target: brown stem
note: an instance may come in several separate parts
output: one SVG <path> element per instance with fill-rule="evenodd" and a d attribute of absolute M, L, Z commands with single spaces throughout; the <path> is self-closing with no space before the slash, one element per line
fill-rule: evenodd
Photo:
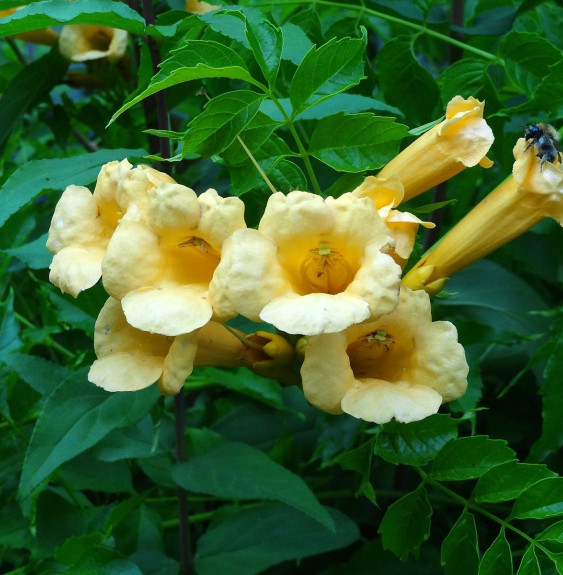
<path fill-rule="evenodd" d="M 189 512 L 187 491 L 179 485 L 177 491 L 179 522 L 180 570 L 181 575 L 189 575 L 194 573 L 191 546 Z M 185 428 L 185 413 L 186 407 L 184 389 L 174 397 L 176 453 L 176 462 L 186 461 Z M 169 126 L 165 91 L 159 91 L 150 98 L 155 104 L 157 115 L 157 130 L 167 130 Z M 159 48 L 154 38 L 147 36 L 146 41 L 149 48 L 153 71 L 156 75 L 161 60 Z M 150 25 L 155 23 L 155 16 L 152 0 L 143 0 L 143 12 L 146 23 Z M 170 144 L 168 138 L 158 138 L 158 147 L 159 155 L 163 158 L 170 158 Z M 169 165 L 164 161 L 158 168 L 168 173 Z"/>

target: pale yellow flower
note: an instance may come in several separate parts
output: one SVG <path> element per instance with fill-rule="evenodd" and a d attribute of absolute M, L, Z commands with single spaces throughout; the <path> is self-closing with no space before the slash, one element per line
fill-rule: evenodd
<path fill-rule="evenodd" d="M 370 320 L 393 310 L 397 306 L 400 269 L 388 252 L 393 244 L 393 238 L 370 200 L 345 193 L 339 199 L 323 198 L 311 193 L 295 191 L 286 195 L 277 192 L 270 197 L 258 229 L 237 230 L 225 243 L 221 261 L 215 272 L 210 288 L 216 317 L 221 320 L 241 314 L 255 321 L 264 320 L 285 333 L 308 335 L 337 332 L 353 324 Z"/>
<path fill-rule="evenodd" d="M 76 62 L 81 62 L 100 59 L 104 58 L 113 63 L 120 59 L 126 52 L 128 40 L 128 33 L 124 30 L 104 26 L 88 25 L 69 25 L 62 28 L 59 40 L 59 47 L 61 55 L 68 60 Z"/>
<path fill-rule="evenodd" d="M 388 178 L 397 174 L 404 187 L 404 202 L 456 175 L 464 169 L 479 164 L 483 167 L 490 167 L 493 163 L 485 156 L 494 141 L 492 130 L 483 118 L 484 103 L 471 97 L 466 100 L 456 95 L 448 104 L 446 111 L 446 119 L 435 126 L 417 139 L 387 164 L 377 175 L 381 178 Z"/>
<path fill-rule="evenodd" d="M 114 233 L 108 245 L 102 266 L 104 287 L 111 296 L 121 301 L 128 323 L 144 331 L 173 336 L 191 332 L 207 323 L 211 318 L 213 311 L 213 300 L 208 293 L 209 283 L 220 260 L 223 241 L 235 230 L 244 227 L 244 204 L 239 198 L 222 198 L 212 188 L 199 196 L 191 189 L 175 183 L 164 183 L 149 190 L 149 200 L 146 216 L 138 210 L 129 210 Z"/>
<path fill-rule="evenodd" d="M 441 404 L 461 397 L 466 390 L 468 369 L 463 348 L 457 341 L 457 333 L 454 325 L 446 321 L 432 322 L 429 296 L 425 293 L 402 288 L 397 310 L 369 324 L 351 326 L 343 332 L 309 337 L 304 349 L 305 358 L 301 370 L 304 394 L 310 403 L 328 413 L 337 414 L 344 412 L 369 422 L 386 423 L 393 418 L 401 422 L 417 421 L 437 412 Z"/>
<path fill-rule="evenodd" d="M 372 200 L 380 216 L 392 234 L 396 245 L 388 252 L 403 269 L 413 249 L 419 225 L 429 228 L 435 227 L 435 223 L 423 221 L 413 214 L 393 209 L 403 201 L 404 189 L 398 175 L 396 174 L 388 178 L 383 178 L 371 176 L 366 177 L 363 183 L 351 192 L 358 197 L 367 197 Z"/>
<path fill-rule="evenodd" d="M 86 187 L 70 185 L 64 191 L 55 209 L 48 234 L 47 247 L 54 255 L 50 268 L 50 281 L 56 285 L 64 292 L 70 293 L 75 297 L 82 291 L 93 286 L 101 277 L 101 263 L 109 240 L 119 221 L 132 203 L 142 210 L 146 210 L 148 189 L 161 181 L 174 181 L 170 177 L 147 166 L 133 168 L 127 160 L 110 162 L 101 168 L 93 195 Z"/>
<path fill-rule="evenodd" d="M 213 11 L 217 10 L 222 7 L 219 5 L 214 5 L 204 1 L 200 0 L 186 0 L 186 4 L 185 11 L 196 14 L 204 14 Z"/>
<path fill-rule="evenodd" d="M 443 288 L 448 278 L 456 272 L 466 267 L 522 234 L 546 217 L 551 217 L 563 226 L 563 171 L 560 166 L 547 162 L 540 173 L 540 161 L 532 148 L 526 151 L 527 143 L 522 137 L 517 143 L 513 151 L 515 159 L 513 174 L 470 211 L 442 240 L 415 265 L 403 279 L 403 284 L 415 289 L 424 289 L 432 296 Z"/>
<path fill-rule="evenodd" d="M 179 392 L 195 366 L 241 367 L 245 366 L 262 375 L 287 378 L 292 373 L 287 369 L 293 359 L 293 348 L 286 340 L 275 334 L 260 332 L 248 336 L 235 330 L 229 330 L 221 324 L 211 321 L 198 330 L 176 337 L 148 333 L 137 329 L 128 324 L 119 301 L 109 297 L 99 315 L 95 325 L 94 344 L 97 357 L 89 372 L 89 381 L 108 391 L 138 391 L 158 382 L 160 392 L 165 395 L 173 395 Z M 249 347 L 244 341 L 250 341 L 255 347 Z"/>

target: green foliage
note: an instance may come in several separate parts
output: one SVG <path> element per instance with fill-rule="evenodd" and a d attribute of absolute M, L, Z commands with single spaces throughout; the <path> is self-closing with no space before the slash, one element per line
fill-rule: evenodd
<path fill-rule="evenodd" d="M 410 423 L 366 424 L 346 415 L 327 415 L 308 405 L 301 390 L 241 369 L 197 368 L 186 382 L 185 428 L 172 398 L 160 397 L 155 385 L 140 392 L 110 394 L 87 382 L 87 370 L 95 358 L 92 342 L 95 319 L 106 297 L 100 284 L 74 300 L 49 283 L 50 256 L 45 245 L 54 207 L 67 185 L 94 187 L 101 166 L 116 159 L 153 165 L 199 193 L 209 188 L 244 199 L 248 227 L 257 226 L 271 190 L 306 190 L 334 198 L 354 188 L 443 116 L 446 104 L 456 95 L 486 99 L 485 116 L 495 135 L 492 169 L 470 168 L 449 181 L 445 196 L 413 198 L 404 209 L 439 223 L 440 237 L 511 173 L 513 145 L 528 123 L 549 122 L 560 128 L 563 115 L 563 8 L 556 3 L 506 1 L 467 3 L 462 22 L 454 22 L 446 3 L 421 1 L 383 2 L 276 2 L 244 0 L 201 15 L 187 15 L 183 0 L 156 1 L 154 25 L 124 1 L 41 0 L 0 18 L 0 93 L 0 270 L 0 573 L 83 573 L 168 575 L 188 572 L 179 538 L 187 513 L 178 511 L 177 493 L 187 489 L 193 562 L 198 575 L 323 575 L 358 574 L 537 575 L 563 572 L 563 384 L 563 244 L 559 225 L 546 220 L 522 237 L 454 276 L 433 304 L 433 318 L 454 323 L 470 365 L 468 394 L 425 419 Z M 66 62 L 57 48 L 32 44 L 14 35 L 67 25 L 120 27 L 130 33 L 127 54 L 119 61 Z M 161 157 L 160 139 L 171 140 L 173 162 Z M 422 254 L 427 237 L 422 230 L 409 266 Z M 175 461 L 175 446 L 187 437 L 187 458 Z M 22 3 L 4 0 L 1 11 Z"/>

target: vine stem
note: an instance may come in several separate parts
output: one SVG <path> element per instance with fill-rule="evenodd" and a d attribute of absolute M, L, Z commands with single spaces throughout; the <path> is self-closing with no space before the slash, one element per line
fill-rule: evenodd
<path fill-rule="evenodd" d="M 363 5 L 355 5 L 338 2 L 334 2 L 330 0 L 312 0 L 312 2 L 301 0 L 274 0 L 261 4 L 256 4 L 257 7 L 264 6 L 298 4 L 316 4 L 357 11 L 361 11 L 374 17 L 406 27 L 428 35 L 481 57 L 487 60 L 493 61 L 502 65 L 503 61 L 496 56 L 485 51 L 479 49 L 449 36 L 433 30 L 423 25 L 406 20 L 368 8 Z"/>
<path fill-rule="evenodd" d="M 273 94 L 269 94 L 271 99 L 279 110 L 285 121 L 287 126 L 290 131 L 299 150 L 299 154 L 303 161 L 313 188 L 316 194 L 322 195 L 321 189 L 313 169 L 307 152 L 293 124 L 292 119 L 287 114 L 285 110 L 277 98 Z"/>
<path fill-rule="evenodd" d="M 475 511 L 502 526 L 505 530 L 509 530 L 515 533 L 545 553 L 549 558 L 552 555 L 550 551 L 527 534 L 511 524 L 507 521 L 499 517 L 488 511 L 479 505 L 463 497 L 430 477 L 420 468 L 413 467 L 427 485 L 431 485 L 462 505 L 466 508 Z"/>
<path fill-rule="evenodd" d="M 194 572 L 193 565 L 193 559 L 191 549 L 190 522 L 187 491 L 182 487 L 177 485 L 177 500 L 179 524 L 180 570 L 181 575 L 189 575 Z M 186 402 L 184 388 L 174 398 L 175 432 L 175 440 L 176 444 L 175 455 L 177 462 L 186 461 L 185 424 L 185 418 Z M 161 90 L 152 96 L 155 100 L 157 115 L 157 130 L 167 130 L 169 127 L 168 114 L 165 91 Z M 161 60 L 159 48 L 154 38 L 148 36 L 146 40 L 150 53 L 153 71 L 156 75 Z M 143 0 L 143 14 L 147 25 L 153 25 L 155 21 L 154 9 L 152 0 Z M 160 138 L 160 157 L 165 158 L 170 158 L 170 143 L 168 138 Z M 169 172 L 168 165 L 162 165 L 163 171 Z"/>

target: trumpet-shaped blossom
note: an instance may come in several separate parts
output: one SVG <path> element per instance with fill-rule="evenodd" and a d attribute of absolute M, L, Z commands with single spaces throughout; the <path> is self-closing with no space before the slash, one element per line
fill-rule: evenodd
<path fill-rule="evenodd" d="M 390 250 L 390 254 L 402 268 L 406 265 L 408 259 L 413 249 L 419 225 L 429 228 L 435 227 L 435 223 L 423 221 L 413 214 L 393 209 L 403 201 L 404 189 L 398 175 L 394 175 L 388 178 L 380 178 L 372 176 L 366 177 L 363 183 L 351 192 L 358 197 L 367 197 L 372 200 L 380 216 L 392 234 L 396 245 Z"/>
<path fill-rule="evenodd" d="M 381 178 L 388 178 L 397 174 L 404 187 L 403 202 L 451 178 L 466 168 L 479 164 L 489 168 L 493 163 L 485 156 L 494 141 L 492 130 L 483 118 L 484 103 L 471 97 L 466 100 L 460 96 L 456 96 L 447 104 L 446 119 L 438 124 L 418 138 L 384 167 L 377 175 Z"/>
<path fill-rule="evenodd" d="M 513 174 L 476 206 L 429 252 L 415 265 L 403 279 L 403 284 L 414 289 L 425 289 L 431 296 L 441 290 L 450 276 L 471 264 L 522 234 L 546 217 L 551 217 L 563 226 L 563 170 L 561 166 L 546 162 L 540 173 L 540 160 L 533 149 L 526 150 L 527 144 L 522 137 L 513 148 L 514 157 Z"/>
<path fill-rule="evenodd" d="M 158 381 L 159 390 L 165 395 L 173 395 L 179 392 L 195 366 L 247 367 L 262 375 L 287 378 L 294 376 L 288 369 L 293 359 L 293 347 L 284 339 L 276 334 L 261 332 L 247 336 L 235 330 L 228 330 L 224 325 L 211 321 L 201 328 L 190 333 L 175 337 L 149 333 L 132 327 L 127 321 L 119 301 L 109 297 L 99 315 L 95 325 L 94 344 L 97 357 L 89 372 L 89 381 L 108 391 L 135 391 L 143 389 Z"/>
<path fill-rule="evenodd" d="M 104 287 L 111 296 L 121 301 L 128 322 L 139 330 L 173 336 L 191 332 L 207 323 L 212 317 L 213 301 L 208 292 L 209 283 L 220 260 L 223 241 L 234 231 L 244 227 L 244 204 L 239 198 L 221 198 L 215 190 L 208 190 L 199 196 L 191 189 L 175 183 L 164 183 L 149 190 L 146 216 L 138 209 L 130 209 L 120 223 L 109 242 L 102 266 Z"/>
<path fill-rule="evenodd" d="M 221 260 L 210 286 L 216 318 L 226 319 L 239 313 L 255 321 L 264 320 L 286 333 L 308 335 L 337 332 L 353 324 L 367 321 L 392 311 L 397 306 L 400 268 L 388 253 L 394 242 L 392 236 L 369 199 L 346 194 L 337 199 L 331 198 L 324 199 L 311 193 L 295 191 L 286 195 L 277 192 L 270 197 L 258 230 L 249 229 L 237 230 L 225 243 Z"/>
<path fill-rule="evenodd" d="M 93 195 L 86 187 L 70 185 L 64 191 L 55 209 L 48 234 L 47 247 L 54 255 L 50 268 L 50 281 L 56 285 L 64 292 L 70 293 L 75 297 L 82 291 L 92 286 L 101 278 L 101 264 L 107 244 L 120 219 L 126 212 L 130 205 L 134 204 L 141 210 L 145 211 L 148 197 L 147 190 L 162 181 L 174 181 L 170 177 L 147 166 L 133 168 L 127 160 L 110 162 L 101 168 Z"/>
<path fill-rule="evenodd" d="M 62 28 L 59 40 L 59 49 L 62 56 L 68 60 L 76 62 L 81 62 L 105 58 L 113 63 L 120 59 L 126 52 L 128 40 L 128 33 L 124 30 L 103 26 L 89 25 L 69 25 Z"/>
<path fill-rule="evenodd" d="M 384 423 L 394 418 L 401 422 L 417 421 L 437 412 L 441 404 L 461 397 L 466 390 L 468 369 L 463 348 L 457 341 L 457 333 L 454 325 L 446 321 L 432 322 L 429 297 L 425 292 L 402 288 L 398 308 L 392 313 L 381 317 L 373 323 L 352 326 L 342 332 L 309 337 L 304 349 L 305 358 L 301 370 L 304 394 L 310 403 L 329 413 L 338 414 L 344 412 L 369 422 Z"/>

